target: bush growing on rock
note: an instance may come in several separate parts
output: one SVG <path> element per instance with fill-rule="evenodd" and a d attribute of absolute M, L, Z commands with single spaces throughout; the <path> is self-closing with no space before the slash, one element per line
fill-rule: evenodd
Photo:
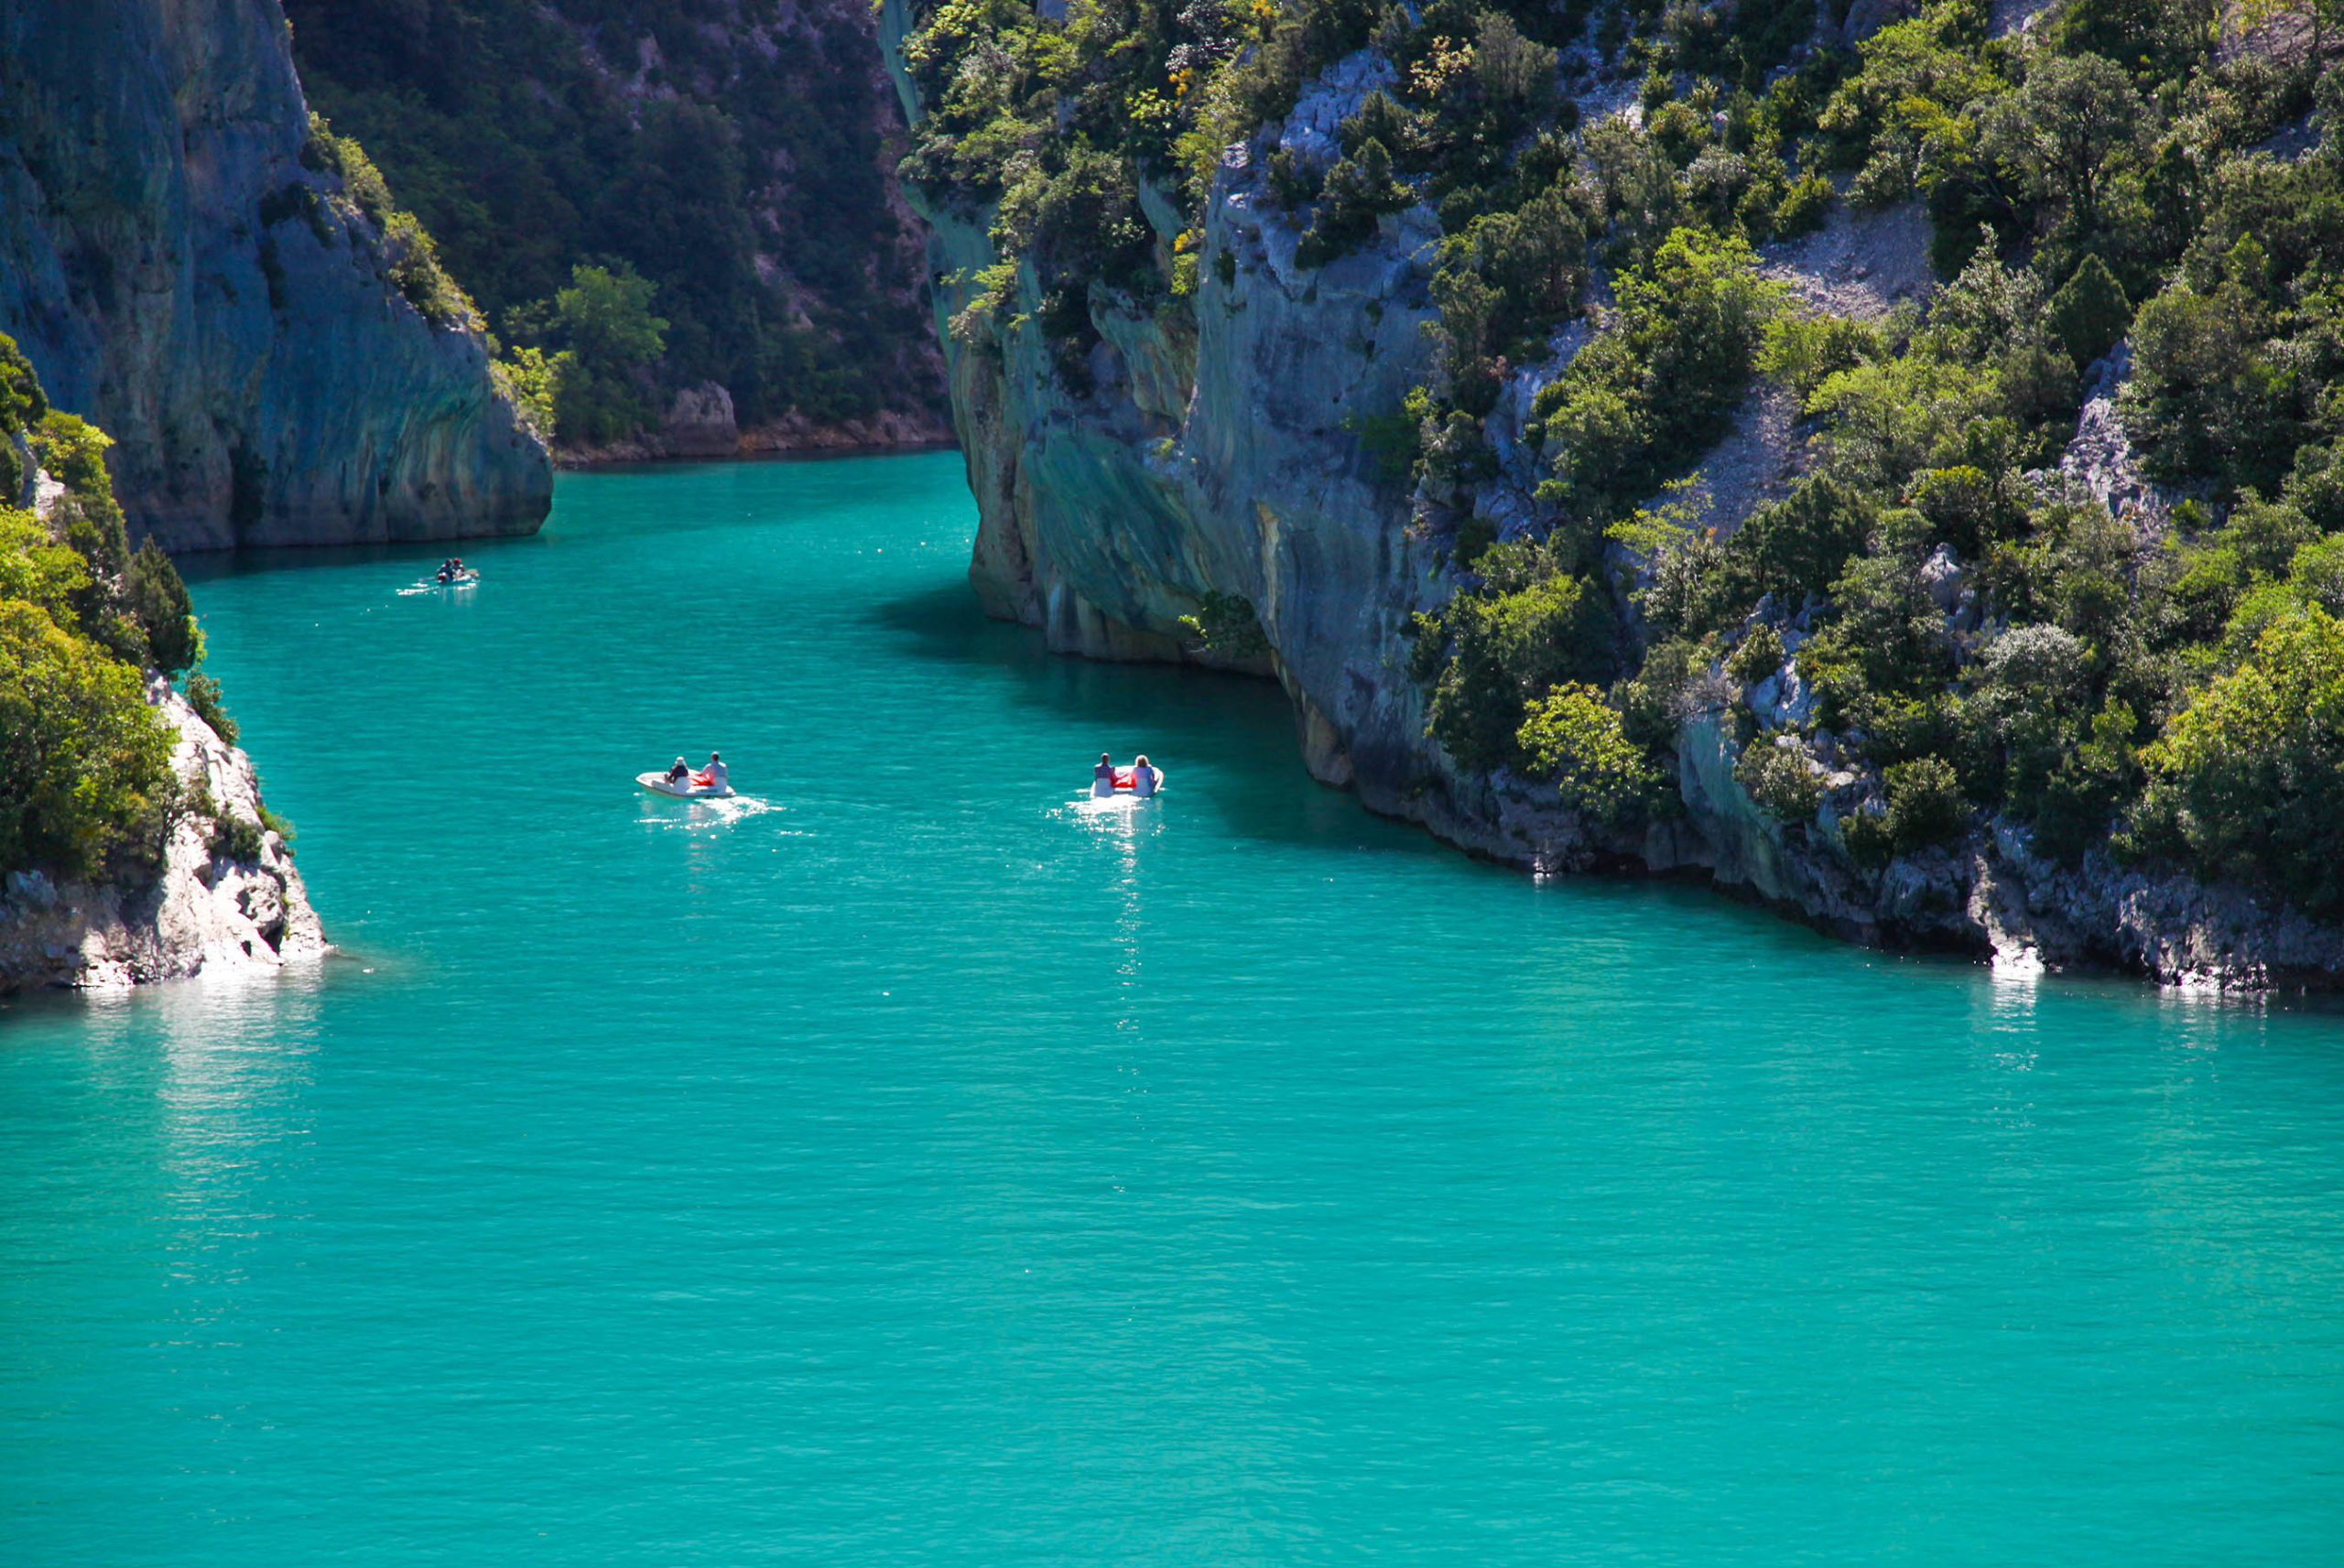
<path fill-rule="evenodd" d="M 1621 716 L 1594 687 L 1568 682 L 1527 705 L 1516 741 L 1534 774 L 1551 778 L 1567 806 L 1609 826 L 1622 823 L 1647 807 L 1661 788 L 1662 777 L 1623 731 Z"/>
<path fill-rule="evenodd" d="M 1206 648 L 1237 659 L 1255 659 L 1267 655 L 1271 647 L 1252 601 L 1242 596 L 1209 590 L 1202 596 L 1198 612 L 1179 618 L 1179 625 Z"/>
<path fill-rule="evenodd" d="M 196 624 L 191 600 L 179 575 L 169 559 L 150 536 L 130 560 L 125 579 L 131 612 L 144 633 L 153 665 L 168 677 L 177 678 L 201 661 L 203 651 L 201 634 Z"/>
<path fill-rule="evenodd" d="M 235 720 L 225 709 L 220 684 L 209 675 L 197 674 L 190 676 L 186 684 L 185 697 L 193 711 L 227 744 L 233 746 L 237 743 L 240 731 Z"/>
<path fill-rule="evenodd" d="M 1720 572 L 1730 607 L 1745 609 L 1768 594 L 1787 611 L 1796 611 L 1809 600 L 1823 597 L 1851 559 L 1866 549 L 1878 518 L 1878 504 L 1861 492 L 1825 475 L 1801 482 L 1785 499 L 1753 512 L 1727 546 Z"/>
<path fill-rule="evenodd" d="M 2257 638 L 2249 657 L 2235 672 L 2216 680 L 2145 752 L 2149 787 L 2133 815 L 2132 846 L 2175 853 L 2205 875 L 2275 886 L 2311 913 L 2331 916 L 2344 911 L 2344 623 L 2317 608 L 2306 608 L 2277 620 Z"/>
<path fill-rule="evenodd" d="M 1297 248 L 1297 264 L 1316 269 L 1351 251 L 1374 232 L 1379 216 L 1403 211 L 1416 200 L 1413 188 L 1394 178 L 1390 153 L 1381 142 L 1370 137 L 1354 157 L 1339 159 L 1328 171 L 1320 189 L 1316 217 Z"/>
<path fill-rule="evenodd" d="M 1774 676 L 1782 667 L 1785 655 L 1782 638 L 1774 626 L 1762 622 L 1752 628 L 1734 650 L 1726 666 L 1732 675 L 1746 685 L 1755 685 Z"/>
<path fill-rule="evenodd" d="M 2111 349 L 2122 338 L 2132 318 L 2132 305 L 2122 285 L 2096 253 L 2088 254 L 2075 273 L 2048 301 L 2049 328 L 2079 373 Z"/>
<path fill-rule="evenodd" d="M 215 816 L 213 828 L 207 841 L 207 852 L 215 860 L 250 865 L 258 860 L 264 849 L 264 831 L 258 824 L 230 812 L 222 811 Z"/>
<path fill-rule="evenodd" d="M 1952 765 L 1940 757 L 1926 756 L 1887 767 L 1883 775 L 1888 807 L 1884 817 L 1893 845 L 1900 854 L 1939 845 L 1959 835 L 1967 827 L 1970 809 Z"/>
<path fill-rule="evenodd" d="M 1601 516 L 1655 485 L 1663 453 L 1700 449 L 1714 440 L 1750 374 L 1765 323 L 1780 305 L 1782 287 L 1758 276 L 1746 241 L 1680 227 L 1667 235 L 1648 262 L 1615 279 L 1616 309 L 1603 330 L 1534 401 L 1533 415 L 1555 470 L 1539 495 L 1590 516 Z"/>
<path fill-rule="evenodd" d="M 1760 740 L 1744 748 L 1735 765 L 1734 776 L 1758 806 L 1786 825 L 1811 822 L 1822 799 L 1823 781 L 1802 749 L 1794 742 Z"/>
<path fill-rule="evenodd" d="M 1604 678 L 1610 675 L 1612 614 L 1606 600 L 1585 579 L 1563 572 L 1548 549 L 1524 544 L 1500 544 L 1484 550 L 1480 566 L 1485 590 L 1460 594 L 1438 616 L 1419 616 L 1413 673 L 1433 687 L 1427 708 L 1427 732 L 1464 766 L 1482 771 L 1518 760 L 1525 706 L 1562 684 Z"/>

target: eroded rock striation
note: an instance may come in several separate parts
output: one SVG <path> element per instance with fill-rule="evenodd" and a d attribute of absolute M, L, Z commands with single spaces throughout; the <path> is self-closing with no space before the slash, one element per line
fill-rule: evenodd
<path fill-rule="evenodd" d="M 174 550 L 454 537 L 534 531 L 550 505 L 547 454 L 492 379 L 484 339 L 474 322 L 428 319 L 393 276 L 402 246 L 342 199 L 342 178 L 309 151 L 311 130 L 278 0 L 0 0 L 0 329 L 17 338 L 56 402 L 114 435 L 116 488 L 134 525 Z"/>
<path fill-rule="evenodd" d="M 1744 741 L 1728 691 L 1686 702 L 1677 745 L 1678 812 L 1630 835 L 1606 830 L 1568 808 L 1553 784 L 1459 769 L 1426 734 L 1424 691 L 1408 675 L 1410 621 L 1458 591 L 1441 527 L 1469 517 L 1501 539 L 1534 535 L 1543 523 L 1521 431 L 1533 397 L 1586 339 L 1583 325 L 1558 331 L 1546 363 L 1515 370 L 1484 429 L 1500 460 L 1496 478 L 1449 492 L 1394 477 L 1362 441 L 1364 421 L 1389 415 L 1427 371 L 1438 227 L 1425 208 L 1383 218 L 1375 240 L 1320 270 L 1297 265 L 1297 229 L 1267 199 L 1263 164 L 1275 146 L 1318 151 L 1376 82 L 1377 62 L 1361 54 L 1320 75 L 1285 122 L 1224 156 L 1206 207 L 1193 303 L 1134 316 L 1094 289 L 1088 394 L 1070 392 L 1034 318 L 1038 282 L 1025 272 L 1016 316 L 981 343 L 956 341 L 950 326 L 992 254 L 987 214 L 928 210 L 938 327 L 949 362 L 952 406 L 981 516 L 971 581 L 990 614 L 1036 626 L 1054 651 L 1102 659 L 1188 661 L 1274 674 L 1295 702 L 1303 758 L 1314 776 L 1476 853 L 1544 873 L 1607 868 L 1698 877 L 1855 941 L 1966 952 L 2020 972 L 2064 965 L 2121 968 L 2177 984 L 2245 989 L 2334 986 L 2344 972 L 2344 935 L 2243 892 L 2127 871 L 2095 854 L 2070 869 L 2035 856 L 2024 827 L 1990 818 L 1959 843 L 1864 870 L 1843 848 L 1837 823 L 1878 804 L 1878 781 L 1856 771 L 1829 773 L 1814 822 L 1785 824 L 1759 808 L 1735 774 L 1743 744 L 1767 744 L 1765 723 Z M 1266 651 L 1237 657 L 1203 643 L 1182 619 L 1224 595 L 1254 610 Z M 1782 478 L 1781 442 L 1754 437 L 1734 515 L 1705 518 L 1728 530 Z M 1812 708 L 1793 654 L 1750 698 L 1780 723 Z M 2087 407 L 2070 476 L 2090 484 L 2114 415 L 2105 397 Z M 880 27 L 910 118 L 922 109 L 897 52 L 909 24 L 902 0 L 885 0 Z M 1975 615 L 1958 562 L 1948 557 L 1929 589 L 1950 616 Z M 1182 222 L 1169 202 L 1144 190 L 1144 207 L 1167 254 Z M 1760 395 L 1742 418 L 1755 432 L 1794 417 Z"/>

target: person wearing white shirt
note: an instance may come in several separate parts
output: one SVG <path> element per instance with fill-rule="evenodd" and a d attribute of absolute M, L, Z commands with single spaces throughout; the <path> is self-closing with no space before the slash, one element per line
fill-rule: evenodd
<path fill-rule="evenodd" d="M 709 789 L 721 792 L 728 788 L 728 772 L 718 752 L 711 752 L 706 773 Z"/>

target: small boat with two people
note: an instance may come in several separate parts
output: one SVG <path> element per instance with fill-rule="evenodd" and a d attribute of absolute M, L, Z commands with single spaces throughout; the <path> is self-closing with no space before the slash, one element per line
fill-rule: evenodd
<path fill-rule="evenodd" d="M 461 557 L 450 557 L 442 563 L 433 574 L 401 590 L 401 594 L 418 594 L 476 587 L 480 580 L 478 569 L 465 567 Z"/>
<path fill-rule="evenodd" d="M 693 771 L 680 754 L 667 771 L 640 773 L 635 780 L 640 787 L 652 793 L 685 799 L 719 799 L 731 797 L 734 793 L 729 784 L 728 772 L 718 752 L 711 752 L 707 768 Z"/>
<path fill-rule="evenodd" d="M 1145 754 L 1139 755 L 1132 766 L 1120 768 L 1112 763 L 1111 754 L 1103 752 L 1093 771 L 1092 799 L 1121 797 L 1134 799 L 1147 799 L 1164 789 L 1165 776 L 1163 770 L 1154 767 Z"/>

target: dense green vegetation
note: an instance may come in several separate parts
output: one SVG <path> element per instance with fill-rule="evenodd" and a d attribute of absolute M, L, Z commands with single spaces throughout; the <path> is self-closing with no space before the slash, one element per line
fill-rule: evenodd
<path fill-rule="evenodd" d="M 173 733 L 145 700 L 146 668 L 173 678 L 190 670 L 203 655 L 187 590 L 168 560 L 151 542 L 131 553 L 104 461 L 109 438 L 79 418 L 51 409 L 15 341 L 0 336 L 0 870 L 42 869 L 75 877 L 135 875 L 156 865 L 173 822 L 202 804 L 190 798 L 170 769 Z M 66 487 L 45 518 L 12 503 L 22 494 L 27 456 Z M 201 681 L 216 711 L 217 684 L 195 676 L 189 690 Z"/>
<path fill-rule="evenodd" d="M 867 19 L 843 5 L 827 11 L 752 0 L 288 0 L 305 88 L 332 124 L 364 144 L 418 220 L 393 235 L 403 254 L 430 257 L 477 302 L 506 348 L 505 368 L 524 403 L 570 439 L 603 441 L 653 422 L 676 388 L 711 379 L 729 388 L 744 424 L 798 411 L 823 421 L 934 404 L 916 257 L 888 205 L 881 137 L 893 106 L 875 69 Z M 650 345 L 597 334 L 564 299 L 567 293 L 642 284 L 638 318 L 662 323 Z"/>
<path fill-rule="evenodd" d="M 1364 0 L 1170 5 L 1073 0 L 1055 22 L 1012 0 L 945 0 L 906 49 L 930 111 L 904 169 L 933 200 L 993 214 L 998 264 L 958 330 L 979 349 L 1014 311 L 1032 308 L 1078 395 L 1095 297 L 1178 310 L 1196 289 L 1196 224 L 1224 146 L 1244 141 L 1316 266 L 1370 242 L 1384 214 L 1422 202 L 1440 222 L 1431 375 L 1400 411 L 1352 420 L 1370 470 L 1416 474 L 1416 528 L 1448 547 L 1458 595 L 1414 628 L 1429 735 L 1460 769 L 1549 780 L 1590 816 L 1623 827 L 1656 809 L 1681 719 L 1708 708 L 1743 742 L 1738 776 L 1785 830 L 1865 868 L 1958 839 L 1988 812 L 2030 826 L 2038 852 L 2070 862 L 2093 850 L 2252 881 L 2327 916 L 2344 914 L 2344 97 L 2328 0 L 2299 0 L 2313 30 L 2240 34 L 2289 6 L 2230 10 L 2198 0 L 2065 0 L 2025 34 L 1991 38 L 1984 0 L 1940 0 L 1843 49 L 1798 3 L 1705 8 L 1432 1 L 1413 11 Z M 1838 201 L 1861 211 L 1913 201 L 1927 215 L 1939 290 L 1883 320 L 1813 315 L 1759 273 L 1753 247 L 1814 228 Z M 1670 492 L 1762 379 L 1797 401 L 1807 477 L 1723 537 L 1703 527 L 1696 496 Z M 1509 374 L 1548 358 L 1555 330 L 1585 313 L 1593 331 L 1537 395 L 1525 438 L 1539 470 L 1540 527 L 1503 546 L 1470 517 L 1473 489 L 1501 470 L 1486 421 Z M 2143 466 L 2183 499 L 2117 518 L 2056 470 L 2102 356 L 2130 341 L 2121 413 Z M 1320 160 L 1256 140 L 1322 68 L 1364 48 L 1391 67 Z M 1639 90 L 1641 114 L 1582 125 L 1568 93 L 1587 82 L 1557 49 L 1582 38 Z M 2253 149 L 2316 103 L 2316 144 L 2290 157 Z M 1151 185 L 1193 226 L 1166 245 L 1140 215 Z M 1016 263 L 1033 266 L 1039 302 L 1018 298 Z"/>

